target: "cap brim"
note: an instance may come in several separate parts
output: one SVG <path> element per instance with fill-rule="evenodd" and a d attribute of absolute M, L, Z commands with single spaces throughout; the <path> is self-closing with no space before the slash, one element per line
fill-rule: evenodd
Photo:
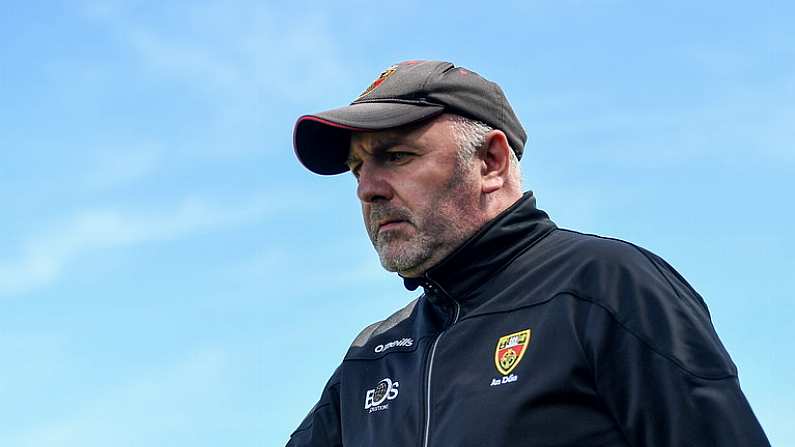
<path fill-rule="evenodd" d="M 295 152 L 300 162 L 309 170 L 322 175 L 332 175 L 342 173 L 349 169 L 345 163 L 348 157 L 351 132 L 363 132 L 389 129 L 417 122 L 441 114 L 445 106 L 432 104 L 416 104 L 389 102 L 364 102 L 316 114 L 300 116 L 295 124 L 293 139 Z"/>

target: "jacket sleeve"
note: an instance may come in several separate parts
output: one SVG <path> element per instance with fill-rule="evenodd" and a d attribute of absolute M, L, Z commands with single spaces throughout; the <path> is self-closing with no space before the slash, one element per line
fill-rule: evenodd
<path fill-rule="evenodd" d="M 651 253 L 635 248 L 629 263 L 623 256 L 602 266 L 601 278 L 611 283 L 612 298 L 593 300 L 588 313 L 583 346 L 591 364 L 597 392 L 630 444 L 637 447 L 707 446 L 733 447 L 770 446 L 769 442 L 740 388 L 736 368 L 717 336 L 703 300 L 672 267 Z"/>
<path fill-rule="evenodd" d="M 296 430 L 291 435 L 286 447 L 333 447 L 342 446 L 339 391 L 341 367 L 338 367 L 324 388 L 319 400 Z"/>

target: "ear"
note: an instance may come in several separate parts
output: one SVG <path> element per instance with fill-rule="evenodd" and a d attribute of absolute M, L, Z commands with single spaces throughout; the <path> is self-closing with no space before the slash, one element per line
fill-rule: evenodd
<path fill-rule="evenodd" d="M 483 193 L 492 193 L 502 188 L 505 184 L 508 178 L 510 166 L 510 151 L 512 150 L 508 142 L 506 135 L 500 130 L 494 130 L 485 135 L 484 146 L 479 150 L 479 155 L 481 159 L 481 187 Z"/>

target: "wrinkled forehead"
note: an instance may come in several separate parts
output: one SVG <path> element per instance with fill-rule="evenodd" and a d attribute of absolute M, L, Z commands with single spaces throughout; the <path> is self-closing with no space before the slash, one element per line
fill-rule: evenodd
<path fill-rule="evenodd" d="M 404 131 L 394 130 L 386 130 L 388 131 L 365 132 L 352 132 L 349 150 L 350 155 L 355 155 L 363 153 L 372 153 L 378 150 L 383 150 L 396 145 L 410 143 L 413 141 L 410 134 Z"/>
<path fill-rule="evenodd" d="M 349 157 L 355 157 L 362 153 L 373 153 L 385 150 L 398 145 L 408 145 L 412 146 L 423 145 L 427 140 L 445 138 L 453 138 L 450 121 L 444 114 L 434 119 L 416 124 L 397 128 L 370 132 L 353 132 L 350 139 L 349 152 Z"/>

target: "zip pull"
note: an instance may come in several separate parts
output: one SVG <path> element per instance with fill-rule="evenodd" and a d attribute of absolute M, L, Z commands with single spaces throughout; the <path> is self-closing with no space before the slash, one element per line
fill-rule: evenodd
<path fill-rule="evenodd" d="M 419 279 L 423 287 L 429 292 L 448 298 L 450 298 L 450 296 L 442 287 L 429 277 L 427 272 Z"/>
<path fill-rule="evenodd" d="M 453 324 L 457 322 L 460 315 L 461 307 L 459 302 L 454 298 L 443 288 L 437 283 L 427 276 L 425 276 L 419 279 L 430 301 L 440 307 L 446 312 L 450 313 L 448 324 Z"/>

